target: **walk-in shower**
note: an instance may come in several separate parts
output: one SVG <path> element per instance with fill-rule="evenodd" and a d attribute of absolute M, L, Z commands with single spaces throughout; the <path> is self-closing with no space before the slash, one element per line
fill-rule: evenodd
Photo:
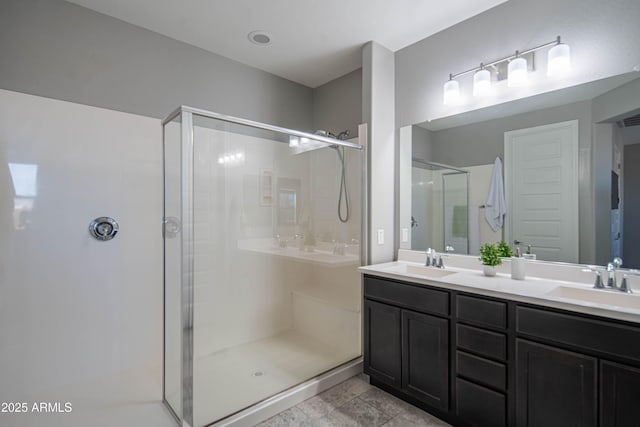
<path fill-rule="evenodd" d="M 164 121 L 164 401 L 183 424 L 194 426 L 210 425 L 294 390 L 321 375 L 328 376 L 338 367 L 349 366 L 361 356 L 361 285 L 357 269 L 363 258 L 362 229 L 364 151 L 358 143 L 281 128 L 182 106 Z M 341 203 L 335 194 L 348 195 L 349 218 L 335 216 Z M 339 147 L 338 157 L 330 147 Z"/>

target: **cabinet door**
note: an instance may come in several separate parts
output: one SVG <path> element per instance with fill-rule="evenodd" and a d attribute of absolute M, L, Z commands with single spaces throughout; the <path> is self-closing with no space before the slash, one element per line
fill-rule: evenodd
<path fill-rule="evenodd" d="M 597 392 L 596 387 L 597 362 L 595 358 L 523 340 L 516 339 L 516 419 L 518 427 L 587 427 L 596 426 L 597 414 Z"/>
<path fill-rule="evenodd" d="M 602 361 L 600 374 L 601 388 L 600 402 L 601 406 L 601 427 L 637 427 L 640 423 L 640 407 L 639 403 L 640 391 L 640 369 L 635 368 L 610 362 Z"/>
<path fill-rule="evenodd" d="M 414 312 L 402 310 L 402 357 L 403 361 L 402 380 L 402 388 L 407 393 L 430 405 L 448 411 L 449 401 L 449 333 L 448 320 Z"/>
<path fill-rule="evenodd" d="M 401 384 L 401 317 L 399 308 L 371 301 L 365 299 L 364 306 L 365 310 L 364 327 L 364 372 L 378 380 L 399 388 Z"/>

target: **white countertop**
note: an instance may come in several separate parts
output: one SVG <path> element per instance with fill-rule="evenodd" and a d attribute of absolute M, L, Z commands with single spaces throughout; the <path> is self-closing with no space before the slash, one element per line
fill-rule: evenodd
<path fill-rule="evenodd" d="M 523 302 L 616 319 L 640 323 L 640 293 L 626 294 L 616 290 L 607 289 L 603 290 L 592 289 L 590 284 L 546 278 L 528 277 L 524 280 L 513 280 L 508 273 L 499 273 L 493 277 L 486 277 L 481 270 L 456 267 L 448 267 L 443 270 L 432 267 L 424 267 L 422 263 L 407 261 L 398 261 L 361 267 L 358 269 L 364 274 L 405 281 L 453 290 Z"/>

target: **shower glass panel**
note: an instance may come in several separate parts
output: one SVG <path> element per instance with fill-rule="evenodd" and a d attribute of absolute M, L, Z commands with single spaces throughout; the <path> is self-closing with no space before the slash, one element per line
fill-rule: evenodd
<path fill-rule="evenodd" d="M 355 143 L 338 146 L 327 144 L 333 140 L 182 107 L 177 113 L 177 122 L 166 122 L 165 130 L 165 399 L 178 418 L 194 426 L 209 425 L 361 356 L 361 286 L 357 268 L 361 263 L 363 149 Z M 345 224 L 338 217 L 338 203 L 342 165 L 339 153 L 343 155 L 350 214 Z"/>
<path fill-rule="evenodd" d="M 468 172 L 450 166 L 413 159 L 412 166 L 412 180 L 411 211 L 412 215 L 411 246 L 412 250 L 425 250 L 432 248 L 439 252 L 444 252 L 448 246 L 457 254 L 468 254 L 469 237 L 468 198 Z"/>

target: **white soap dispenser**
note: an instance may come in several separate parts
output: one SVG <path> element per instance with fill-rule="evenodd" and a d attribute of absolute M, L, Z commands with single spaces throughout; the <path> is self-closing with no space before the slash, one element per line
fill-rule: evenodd
<path fill-rule="evenodd" d="M 515 280 L 525 280 L 525 261 L 521 253 L 520 247 L 516 245 L 515 256 L 511 260 L 511 278 Z"/>

